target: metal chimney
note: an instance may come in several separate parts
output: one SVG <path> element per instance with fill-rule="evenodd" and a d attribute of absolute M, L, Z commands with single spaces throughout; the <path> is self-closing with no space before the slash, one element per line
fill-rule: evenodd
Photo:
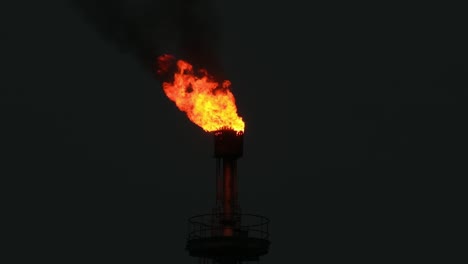
<path fill-rule="evenodd" d="M 234 264 L 243 263 L 247 261 L 259 261 L 259 257 L 268 253 L 270 243 L 268 227 L 269 219 L 262 216 L 251 214 L 242 214 L 238 201 L 237 168 L 237 161 L 243 154 L 243 132 L 237 132 L 227 127 L 214 132 L 214 156 L 216 160 L 216 204 L 211 213 L 194 216 L 189 219 L 189 227 L 186 248 L 191 256 L 198 258 L 200 263 Z"/>

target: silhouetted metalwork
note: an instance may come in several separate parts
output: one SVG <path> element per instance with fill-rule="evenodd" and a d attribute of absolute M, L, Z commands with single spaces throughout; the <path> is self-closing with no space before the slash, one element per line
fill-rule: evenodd
<path fill-rule="evenodd" d="M 214 132 L 214 156 L 217 158 L 228 158 L 235 159 L 240 158 L 243 154 L 243 132 L 239 132 L 228 128 L 223 128 Z"/>
<path fill-rule="evenodd" d="M 207 214 L 195 216 L 189 219 L 189 228 L 187 245 L 187 249 L 191 256 L 209 259 L 216 263 L 239 263 L 243 261 L 258 261 L 260 256 L 267 254 L 269 245 L 269 233 L 268 229 L 269 219 L 263 216 L 250 214 L 237 214 L 233 216 L 234 222 L 233 234 L 226 237 L 222 214 Z"/>
<path fill-rule="evenodd" d="M 216 203 L 211 214 L 198 215 L 189 219 L 189 228 L 186 248 L 191 256 L 198 257 L 201 263 L 236 264 L 248 261 L 259 261 L 259 257 L 268 253 L 270 243 L 268 227 L 269 219 L 263 216 L 252 214 L 242 214 L 238 201 L 237 178 L 237 159 L 243 156 L 243 133 L 235 131 L 229 128 L 222 128 L 214 133 L 214 156 L 216 160 Z"/>

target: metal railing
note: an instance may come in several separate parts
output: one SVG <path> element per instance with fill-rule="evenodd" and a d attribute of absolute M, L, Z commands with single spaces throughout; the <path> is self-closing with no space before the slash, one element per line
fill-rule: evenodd
<path fill-rule="evenodd" d="M 264 239 L 268 240 L 269 236 L 269 232 L 268 228 L 270 220 L 263 216 L 251 214 L 233 214 L 233 223 L 232 227 L 233 231 L 233 236 L 242 237 L 246 237 Z M 225 225 L 223 225 L 223 215 L 219 213 L 214 213 L 210 214 L 202 214 L 191 217 L 188 221 L 188 240 L 200 238 L 218 237 L 222 236 Z"/>

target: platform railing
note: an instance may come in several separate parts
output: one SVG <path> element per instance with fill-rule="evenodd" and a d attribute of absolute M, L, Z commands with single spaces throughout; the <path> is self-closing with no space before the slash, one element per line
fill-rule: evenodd
<path fill-rule="evenodd" d="M 233 217 L 234 221 L 233 230 L 233 236 L 264 239 L 268 240 L 269 236 L 269 224 L 270 220 L 266 217 L 253 214 L 234 214 Z M 216 213 L 214 214 L 202 214 L 191 217 L 188 221 L 188 240 L 201 238 L 218 237 L 223 235 L 223 228 L 225 228 L 222 223 L 223 215 Z"/>

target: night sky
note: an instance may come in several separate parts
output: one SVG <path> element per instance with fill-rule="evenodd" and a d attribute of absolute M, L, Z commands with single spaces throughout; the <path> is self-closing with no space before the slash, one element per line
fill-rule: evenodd
<path fill-rule="evenodd" d="M 200 1 L 87 1 L 58 1 L 6 1 L 0 5 L 1 75 L 1 178 L 25 184 L 81 184 L 103 187 L 125 184 L 122 210 L 129 221 L 118 229 L 130 235 L 128 248 L 134 263 L 195 263 L 184 249 L 188 216 L 209 211 L 214 204 L 215 186 L 212 136 L 188 120 L 165 95 L 152 67 L 157 56 L 166 52 L 208 69 L 218 78 L 230 79 L 240 115 L 246 122 L 244 155 L 239 161 L 240 204 L 244 211 L 270 217 L 271 252 L 261 259 L 261 263 L 337 263 L 338 259 L 384 261 L 391 259 L 400 260 L 399 255 L 410 250 L 421 237 L 430 240 L 434 233 L 434 209 L 446 210 L 439 197 L 466 174 L 466 136 L 468 73 L 466 18 L 461 8 L 436 6 L 357 6 L 353 4 L 328 6 L 294 4 L 290 1 L 257 3 L 253 1 Z M 449 199 L 456 200 L 459 193 L 452 192 Z"/>

